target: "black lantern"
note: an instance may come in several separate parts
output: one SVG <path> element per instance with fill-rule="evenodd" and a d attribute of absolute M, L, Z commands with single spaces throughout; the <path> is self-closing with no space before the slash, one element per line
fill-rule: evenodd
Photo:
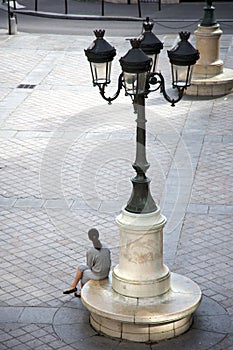
<path fill-rule="evenodd" d="M 120 59 L 120 63 L 122 68 L 123 74 L 123 83 L 125 90 L 126 94 L 133 95 L 139 95 L 145 93 L 145 88 L 148 74 L 150 71 L 152 63 L 152 59 L 145 54 L 140 48 L 140 40 L 136 39 L 132 39 L 131 41 L 132 48 Z"/>
<path fill-rule="evenodd" d="M 93 82 L 94 87 L 96 85 L 102 86 L 110 83 L 111 63 L 113 59 L 116 54 L 115 48 L 108 43 L 104 38 L 105 30 L 96 30 L 95 32 L 96 38 L 88 49 L 84 50 L 90 64 Z"/>
<path fill-rule="evenodd" d="M 152 31 L 154 25 L 153 23 L 149 21 L 149 17 L 147 17 L 145 22 L 143 23 L 143 27 L 144 31 L 140 37 L 140 41 L 141 41 L 140 47 L 146 55 L 152 58 L 152 66 L 151 71 L 153 74 L 156 70 L 156 67 L 158 55 L 163 48 L 163 44 L 155 35 Z"/>
<path fill-rule="evenodd" d="M 191 84 L 191 80 L 193 67 L 196 62 L 199 58 L 199 53 L 188 41 L 190 34 L 188 31 L 179 33 L 181 41 L 172 49 L 168 51 L 168 55 L 172 68 L 172 83 L 173 87 L 182 88 L 186 88 Z"/>

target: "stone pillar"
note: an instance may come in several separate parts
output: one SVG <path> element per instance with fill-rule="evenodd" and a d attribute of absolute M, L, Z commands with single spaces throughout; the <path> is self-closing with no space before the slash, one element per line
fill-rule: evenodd
<path fill-rule="evenodd" d="M 199 75 L 203 77 L 206 76 L 212 76 L 217 75 L 223 73 L 223 62 L 220 58 L 220 39 L 222 34 L 222 30 L 220 28 L 219 24 L 210 27 L 206 27 L 199 25 L 197 30 L 195 31 L 196 41 L 196 47 L 200 53 L 200 58 L 197 62 L 194 68 L 194 74 L 198 76 Z"/>
<path fill-rule="evenodd" d="M 233 87 L 233 70 L 231 69 L 224 68 L 224 63 L 220 58 L 220 40 L 222 32 L 218 23 L 216 22 L 214 13 L 215 7 L 212 6 L 212 0 L 207 0 L 204 9 L 204 16 L 195 33 L 196 39 L 196 46 L 200 53 L 200 58 L 197 62 L 194 68 L 191 84 L 186 93 L 187 95 L 202 96 L 209 96 L 211 97 L 224 95 L 231 92 Z"/>
<path fill-rule="evenodd" d="M 156 212 L 140 215 L 123 210 L 121 214 L 116 219 L 120 232 L 120 251 L 119 264 L 114 268 L 112 279 L 112 286 L 115 291 L 125 296 L 134 297 L 154 297 L 166 293 L 170 288 L 170 276 L 169 269 L 163 263 L 163 228 L 166 222 L 166 218 L 160 214 L 159 208 Z"/>

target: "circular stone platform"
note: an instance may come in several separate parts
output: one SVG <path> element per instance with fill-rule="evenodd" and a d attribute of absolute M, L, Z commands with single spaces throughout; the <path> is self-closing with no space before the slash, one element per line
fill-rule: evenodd
<path fill-rule="evenodd" d="M 191 86 L 186 90 L 186 95 L 193 96 L 211 96 L 209 97 L 223 96 L 231 92 L 233 88 L 233 71 L 232 69 L 224 68 L 222 73 L 211 77 L 207 77 L 194 75 L 191 82 Z"/>
<path fill-rule="evenodd" d="M 89 312 L 83 305 L 80 299 L 70 295 L 70 298 L 56 313 L 53 320 L 53 327 L 60 339 L 73 348 L 79 350 L 94 350 L 98 349 L 107 350 L 113 349 L 130 350 L 133 348 L 135 350 L 163 350 L 186 349 L 192 349 L 205 350 L 212 349 L 217 343 L 225 349 L 225 342 L 229 345 L 228 335 L 232 334 L 231 322 L 230 318 L 225 309 L 215 301 L 210 298 L 204 296 L 200 305 L 194 315 L 193 323 L 189 331 L 178 337 L 151 345 L 151 344 L 134 343 L 123 340 L 115 339 L 108 337 L 103 337 L 90 326 L 89 321 Z"/>
<path fill-rule="evenodd" d="M 192 323 L 192 315 L 199 305 L 201 300 L 201 291 L 198 285 L 188 278 L 171 272 L 171 286 L 170 291 L 158 297 L 142 298 L 137 298 L 127 297 L 115 292 L 112 288 L 111 280 L 107 279 L 102 281 L 90 281 L 82 288 L 82 302 L 91 313 L 90 322 L 94 329 L 100 333 L 106 335 L 116 338 L 138 342 L 152 342 L 175 337 L 183 333 L 189 329 Z"/>

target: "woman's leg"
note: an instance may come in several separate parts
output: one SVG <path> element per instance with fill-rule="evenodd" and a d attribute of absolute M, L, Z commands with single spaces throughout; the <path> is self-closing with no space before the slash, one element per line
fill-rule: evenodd
<path fill-rule="evenodd" d="M 77 288 L 76 287 L 79 281 L 81 280 L 83 273 L 80 269 L 81 268 L 78 268 L 74 279 L 70 287 L 62 292 L 64 293 L 62 294 L 69 294 L 77 291 Z"/>
<path fill-rule="evenodd" d="M 71 283 L 70 289 L 71 289 L 75 288 L 80 280 L 81 280 L 83 273 L 80 269 L 81 268 L 78 268 L 74 279 L 72 285 Z"/>

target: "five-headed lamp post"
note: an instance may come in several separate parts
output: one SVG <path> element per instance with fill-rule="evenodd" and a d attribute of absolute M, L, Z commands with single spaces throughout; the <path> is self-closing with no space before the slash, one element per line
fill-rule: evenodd
<path fill-rule="evenodd" d="M 150 180 L 146 175 L 149 165 L 146 158 L 146 134 L 145 99 L 150 93 L 159 90 L 167 101 L 173 106 L 181 99 L 185 90 L 190 84 L 193 67 L 199 57 L 199 53 L 188 41 L 190 33 L 186 32 L 180 32 L 180 40 L 175 47 L 168 52 L 172 73 L 172 85 L 177 91 L 177 98 L 172 98 L 167 94 L 163 75 L 156 71 L 157 57 L 163 47 L 162 43 L 152 32 L 153 24 L 147 18 L 143 25 L 144 31 L 138 39 L 131 39 L 132 48 L 120 59 L 120 63 L 122 71 L 118 79 L 118 87 L 116 93 L 111 97 L 106 96 L 105 90 L 110 81 L 111 65 L 117 51 L 104 38 L 105 30 L 95 30 L 96 38 L 92 44 L 85 52 L 89 62 L 94 86 L 98 86 L 101 96 L 110 103 L 118 97 L 123 87 L 126 96 L 131 97 L 137 117 L 136 144 L 136 158 L 132 166 L 136 172 L 136 176 L 131 179 L 133 187 L 131 196 L 127 204 L 116 219 L 120 232 L 120 245 L 119 264 L 113 269 L 112 282 L 104 281 L 97 285 L 89 282 L 83 289 L 82 294 L 83 303 L 91 312 L 90 322 L 94 328 L 104 334 L 116 337 L 140 342 L 157 340 L 170 338 L 182 333 L 190 327 L 193 313 L 200 303 L 201 297 L 201 292 L 199 288 L 193 281 L 177 274 L 171 273 L 167 266 L 163 264 L 163 228 L 167 219 L 162 215 L 150 192 Z"/>

